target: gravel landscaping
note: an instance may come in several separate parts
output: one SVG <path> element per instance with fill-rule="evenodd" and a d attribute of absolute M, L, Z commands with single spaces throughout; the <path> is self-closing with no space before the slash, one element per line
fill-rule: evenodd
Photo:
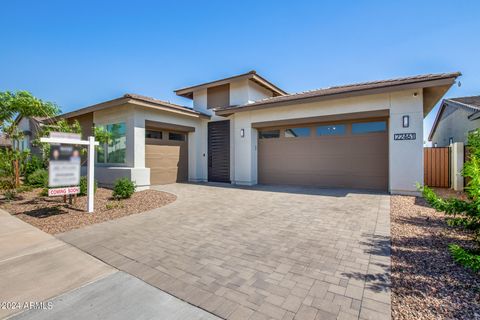
<path fill-rule="evenodd" d="M 408 196 L 391 196 L 392 273 L 392 319 L 480 319 L 480 275 L 467 270 L 453 261 L 448 251 L 448 244 L 455 243 L 468 247 L 473 245 L 470 235 L 456 228 L 449 227 L 445 221 L 445 215 L 430 208 L 423 198 Z M 443 196 L 454 196 L 446 190 L 437 193 Z"/>
<path fill-rule="evenodd" d="M 63 197 L 45 197 L 39 196 L 40 189 L 36 189 L 31 191 L 20 193 L 14 201 L 6 201 L 0 197 L 0 207 L 21 219 L 50 234 L 56 234 L 83 227 L 84 226 L 106 221 L 133 214 L 139 213 L 163 206 L 175 201 L 176 196 L 172 194 L 155 190 L 148 190 L 135 192 L 130 199 L 118 200 L 112 199 L 112 191 L 104 188 L 98 188 L 95 197 L 95 211 L 92 215 L 86 212 L 86 196 L 78 197 L 75 204 L 70 205 L 63 203 Z"/>

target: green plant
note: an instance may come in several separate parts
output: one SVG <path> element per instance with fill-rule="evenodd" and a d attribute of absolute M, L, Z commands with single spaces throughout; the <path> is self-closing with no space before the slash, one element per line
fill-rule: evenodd
<path fill-rule="evenodd" d="M 24 168 L 23 173 L 26 178 L 28 176 L 37 170 L 40 169 L 44 169 L 45 167 L 44 162 L 38 157 L 34 155 L 32 155 L 26 162 Z"/>
<path fill-rule="evenodd" d="M 26 180 L 27 184 L 33 187 L 41 187 L 46 188 L 48 185 L 48 171 L 45 169 L 38 169 L 29 175 Z"/>
<path fill-rule="evenodd" d="M 5 191 L 4 196 L 5 200 L 9 201 L 14 200 L 17 194 L 16 190 L 14 189 L 10 190 L 7 190 Z"/>
<path fill-rule="evenodd" d="M 80 186 L 79 184 L 80 190 L 79 196 L 83 196 L 87 195 L 87 187 L 88 181 L 86 176 L 82 176 L 80 180 Z M 94 182 L 94 193 L 96 193 L 98 186 L 98 184 L 96 180 Z"/>
<path fill-rule="evenodd" d="M 44 196 L 44 197 L 48 196 L 48 188 L 44 187 L 46 188 L 42 188 L 42 189 L 39 193 L 40 196 Z"/>
<path fill-rule="evenodd" d="M 113 197 L 117 199 L 123 199 L 130 198 L 135 191 L 136 187 L 134 182 L 127 178 L 120 178 L 122 179 L 117 179 L 114 184 L 113 191 Z"/>
<path fill-rule="evenodd" d="M 15 190 L 19 193 L 31 191 L 33 188 L 32 186 L 24 184 L 25 185 L 22 185 Z"/>
<path fill-rule="evenodd" d="M 124 206 L 124 204 L 119 201 L 113 201 L 111 202 L 107 202 L 106 205 L 106 209 L 109 210 L 117 208 L 123 208 Z"/>
<path fill-rule="evenodd" d="M 449 250 L 454 260 L 465 267 L 470 269 L 475 272 L 480 271 L 480 252 L 474 252 L 465 249 L 456 244 L 449 244 Z"/>

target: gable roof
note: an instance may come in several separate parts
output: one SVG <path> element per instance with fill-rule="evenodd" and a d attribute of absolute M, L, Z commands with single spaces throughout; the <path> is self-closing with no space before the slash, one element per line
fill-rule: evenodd
<path fill-rule="evenodd" d="M 326 99 L 332 99 L 362 95 L 379 93 L 403 89 L 422 88 L 446 85 L 451 86 L 456 78 L 462 74 L 459 71 L 452 73 L 428 74 L 393 79 L 365 82 L 325 88 L 301 92 L 287 95 L 268 98 L 256 101 L 252 103 L 235 106 L 230 106 L 214 109 L 220 115 L 227 115 L 239 111 L 248 110 L 259 107 L 276 106 L 282 104 L 284 105 L 296 102 L 309 102 L 315 99 L 323 98 Z M 438 101 L 436 100 L 432 107 Z"/>
<path fill-rule="evenodd" d="M 467 108 L 471 110 L 472 114 L 468 116 L 469 119 L 473 116 L 480 112 L 480 96 L 471 96 L 467 97 L 460 97 L 456 98 L 444 99 L 438 111 L 431 129 L 428 139 L 430 141 L 432 141 L 434 135 L 442 116 L 444 111 L 447 106 L 458 108 Z"/>
<path fill-rule="evenodd" d="M 69 118 L 79 116 L 88 113 L 118 106 L 123 105 L 128 103 L 161 110 L 174 112 L 182 114 L 206 118 L 210 118 L 209 115 L 192 109 L 188 107 L 179 105 L 164 101 L 141 95 L 128 93 L 121 97 L 93 105 L 60 115 L 63 118 Z"/>
<path fill-rule="evenodd" d="M 199 90 L 224 84 L 243 79 L 248 79 L 269 90 L 272 91 L 274 96 L 280 96 L 287 95 L 286 92 L 275 85 L 258 74 L 253 70 L 246 73 L 241 74 L 217 80 L 200 84 L 179 89 L 174 91 L 177 95 L 185 97 L 193 100 L 193 92 Z"/>

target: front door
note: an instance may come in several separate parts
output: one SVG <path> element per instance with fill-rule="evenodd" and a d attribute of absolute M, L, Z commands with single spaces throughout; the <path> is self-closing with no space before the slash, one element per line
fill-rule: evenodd
<path fill-rule="evenodd" d="M 217 182 L 230 182 L 230 120 L 224 121 L 208 122 L 208 181 Z"/>

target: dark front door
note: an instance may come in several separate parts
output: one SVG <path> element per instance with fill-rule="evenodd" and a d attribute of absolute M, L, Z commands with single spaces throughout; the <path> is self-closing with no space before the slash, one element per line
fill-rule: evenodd
<path fill-rule="evenodd" d="M 208 122 L 208 180 L 215 182 L 230 182 L 230 120 L 224 121 Z"/>

